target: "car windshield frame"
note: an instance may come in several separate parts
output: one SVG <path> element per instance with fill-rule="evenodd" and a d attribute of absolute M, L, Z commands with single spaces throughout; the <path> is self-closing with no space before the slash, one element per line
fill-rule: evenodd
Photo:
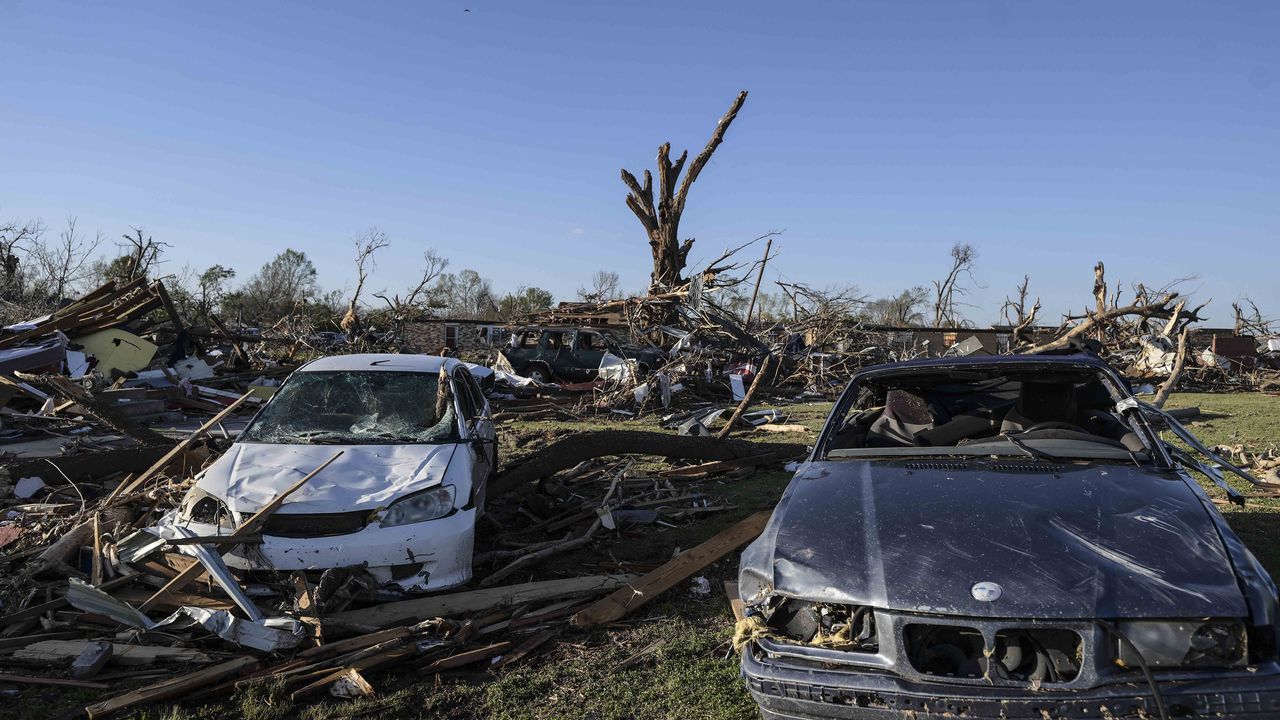
<path fill-rule="evenodd" d="M 392 445 L 427 444 L 454 444 L 463 439 L 455 402 L 452 380 L 435 373 L 389 370 L 346 370 L 306 371 L 294 373 L 259 411 L 239 435 L 236 442 L 267 444 Z M 440 393 L 440 379 L 445 379 L 444 394 Z"/>
<path fill-rule="evenodd" d="M 976 375 L 1000 376 L 1010 372 L 1026 373 L 1031 371 L 1093 373 L 1117 405 L 1132 397 L 1127 386 L 1111 368 L 1087 361 L 1046 361 L 1029 357 L 1024 359 L 930 364 L 890 364 L 866 369 L 855 374 L 837 401 L 825 423 L 810 457 L 815 460 L 824 460 L 927 457 L 973 457 L 990 456 L 1027 457 L 1029 448 L 1034 455 L 1054 455 L 1054 461 L 1071 462 L 1112 461 L 1148 463 L 1165 468 L 1172 466 L 1157 435 L 1143 418 L 1132 413 L 1125 414 L 1125 421 L 1138 435 L 1147 450 L 1134 452 L 1099 442 L 1058 438 L 1038 438 L 1016 433 L 1016 443 L 1003 436 L 995 436 L 981 441 L 951 446 L 857 447 L 836 449 L 831 446 L 844 423 L 854 412 L 861 390 L 868 381 L 906 380 L 952 374 L 972 381 Z"/>

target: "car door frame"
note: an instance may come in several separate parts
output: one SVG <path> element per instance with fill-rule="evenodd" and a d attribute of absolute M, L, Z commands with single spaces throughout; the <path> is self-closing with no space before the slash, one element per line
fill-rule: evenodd
<path fill-rule="evenodd" d="M 572 339 L 572 353 L 576 366 L 583 376 L 583 380 L 589 381 L 597 379 L 599 375 L 599 368 L 605 354 L 609 352 L 605 337 L 597 330 L 583 328 L 575 330 Z M 601 346 L 600 350 L 591 349 L 584 351 L 579 347 L 579 340 L 584 336 L 593 336 L 598 339 Z"/>
<path fill-rule="evenodd" d="M 497 470 L 497 448 L 496 429 L 491 419 L 489 405 L 478 384 L 465 365 L 459 363 L 449 375 L 454 398 L 455 412 L 458 416 L 461 440 L 468 458 L 472 484 L 469 504 L 474 506 L 483 514 L 489 481 Z"/>

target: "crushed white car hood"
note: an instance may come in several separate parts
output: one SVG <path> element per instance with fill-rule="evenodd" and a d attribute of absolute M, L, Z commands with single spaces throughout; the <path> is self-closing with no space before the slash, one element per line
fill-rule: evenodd
<path fill-rule="evenodd" d="M 197 487 L 224 500 L 232 511 L 238 514 L 249 514 L 255 512 L 341 450 L 344 454 L 291 495 L 281 508 L 282 513 L 332 513 L 383 507 L 406 494 L 440 484 L 455 448 L 455 444 L 346 445 L 296 445 L 253 443 L 236 443 L 198 478 Z"/>

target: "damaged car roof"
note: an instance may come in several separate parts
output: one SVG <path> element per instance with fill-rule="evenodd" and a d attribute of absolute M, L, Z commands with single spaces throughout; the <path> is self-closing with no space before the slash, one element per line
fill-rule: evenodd
<path fill-rule="evenodd" d="M 437 373 L 443 368 L 451 373 L 456 366 L 465 364 L 458 359 L 427 355 L 370 353 L 366 354 L 338 355 L 317 359 L 299 368 L 297 372 L 366 371 L 383 371 Z"/>

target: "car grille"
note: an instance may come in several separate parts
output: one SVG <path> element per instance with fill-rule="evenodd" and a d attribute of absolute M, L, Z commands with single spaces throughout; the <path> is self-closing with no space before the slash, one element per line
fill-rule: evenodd
<path fill-rule="evenodd" d="M 262 531 L 264 535 L 299 538 L 323 537 L 355 533 L 363 529 L 371 518 L 372 512 L 367 510 L 340 513 L 310 514 L 298 514 L 274 513 L 267 518 Z"/>

